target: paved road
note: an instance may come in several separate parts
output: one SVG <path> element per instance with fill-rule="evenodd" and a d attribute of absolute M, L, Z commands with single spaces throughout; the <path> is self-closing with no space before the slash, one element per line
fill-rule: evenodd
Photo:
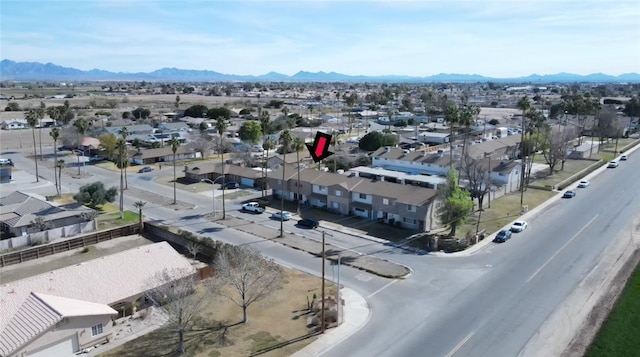
<path fill-rule="evenodd" d="M 346 248 L 356 249 L 411 266 L 415 273 L 405 281 L 384 279 L 344 267 L 340 279 L 366 297 L 374 308 L 371 320 L 363 329 L 328 352 L 328 356 L 516 356 L 550 314 L 591 270 L 598 255 L 605 250 L 623 226 L 640 212 L 640 190 L 635 189 L 640 175 L 640 155 L 633 155 L 617 169 L 610 169 L 593 179 L 589 188 L 579 190 L 576 198 L 556 201 L 546 209 L 544 214 L 530 220 L 530 228 L 503 245 L 492 244 L 477 254 L 466 257 L 444 257 L 415 254 L 351 236 L 337 233 L 327 239 Z M 152 205 L 145 210 L 148 216 L 228 242 L 252 244 L 268 256 L 300 270 L 319 274 L 320 259 L 208 222 L 205 216 L 211 210 L 211 198 L 191 192 L 181 192 L 178 199 L 196 205 L 194 209 L 176 211 L 172 206 Z M 174 191 L 169 187 L 154 183 L 148 178 L 161 173 L 147 175 L 130 175 L 130 186 L 172 197 Z M 89 181 L 117 182 L 117 173 L 89 166 L 92 179 L 66 180 L 71 189 Z M 11 156 L 17 164 L 28 170 L 33 166 L 31 161 Z M 263 215 L 255 218 L 267 225 L 280 224 Z M 41 176 L 52 177 L 52 171 L 40 168 Z M 318 239 L 318 232 L 304 231 L 310 237 Z M 126 202 L 128 209 L 136 199 L 127 197 Z M 287 223 L 287 230 L 298 229 Z M 330 277 L 332 268 L 328 266 L 327 272 Z"/>

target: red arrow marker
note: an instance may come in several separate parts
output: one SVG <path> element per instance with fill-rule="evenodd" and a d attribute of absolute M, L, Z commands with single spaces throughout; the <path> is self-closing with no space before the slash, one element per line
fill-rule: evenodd
<path fill-rule="evenodd" d="M 334 154 L 328 150 L 331 142 L 332 135 L 317 131 L 316 136 L 313 144 L 306 144 L 307 147 L 313 159 L 316 163 L 320 161 L 329 156 Z"/>
<path fill-rule="evenodd" d="M 326 138 L 324 137 L 319 137 L 317 143 L 315 143 L 315 156 L 320 157 L 325 151 L 328 142 Z"/>

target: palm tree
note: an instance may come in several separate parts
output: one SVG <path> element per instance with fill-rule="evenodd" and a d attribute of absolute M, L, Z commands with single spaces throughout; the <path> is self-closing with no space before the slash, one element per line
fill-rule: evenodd
<path fill-rule="evenodd" d="M 284 205 L 285 183 L 286 155 L 293 140 L 291 133 L 288 129 L 282 132 L 279 139 L 281 146 L 282 144 L 283 154 L 282 174 L 281 193 L 281 206 L 280 233 L 280 237 L 284 236 L 282 214 L 284 210 Z"/>
<path fill-rule="evenodd" d="M 124 184 L 125 184 L 124 188 L 125 190 L 128 189 L 128 183 L 127 172 L 126 167 L 128 167 L 128 159 L 125 164 L 124 177 Z M 128 130 L 125 125 L 125 127 L 122 128 L 120 133 L 122 138 L 125 142 L 126 144 L 126 139 L 128 136 Z"/>
<path fill-rule="evenodd" d="M 39 182 L 39 176 L 37 159 L 37 150 L 35 134 L 35 129 L 39 122 L 38 116 L 37 109 L 30 108 L 27 112 L 25 116 L 27 123 L 32 130 L 33 143 L 34 147 L 34 157 L 36 173 L 36 181 Z"/>
<path fill-rule="evenodd" d="M 61 190 L 61 174 L 62 170 L 65 166 L 65 161 L 62 159 L 56 161 L 56 165 L 55 165 L 58 170 L 58 184 L 60 188 L 60 192 Z"/>
<path fill-rule="evenodd" d="M 301 168 L 299 154 L 300 150 L 304 150 L 305 146 L 304 142 L 301 138 L 297 137 L 293 140 L 292 149 L 296 152 L 297 170 L 297 213 L 300 214 L 300 204 L 301 198 L 300 189 L 301 191 L 300 184 L 300 166 Z"/>
<path fill-rule="evenodd" d="M 138 212 L 139 220 L 138 218 L 139 224 L 139 229 L 140 233 L 141 233 L 143 229 L 142 218 L 143 218 L 142 211 L 143 208 L 146 204 L 146 202 L 142 201 L 136 201 L 134 204 L 134 208 L 135 206 L 138 210 Z"/>
<path fill-rule="evenodd" d="M 88 128 L 88 123 L 86 119 L 82 118 L 80 118 L 74 122 L 74 126 L 76 129 L 78 137 L 77 147 L 79 151 L 80 150 L 81 142 L 81 140 Z M 78 169 L 78 175 L 80 175 L 81 174 L 80 169 L 80 164 L 79 153 L 77 157 Z M 84 156 L 84 152 L 83 150 L 83 154 Z"/>
<path fill-rule="evenodd" d="M 520 206 L 524 205 L 523 204 L 523 200 L 525 181 L 524 183 L 526 162 L 525 161 L 525 142 L 524 138 L 526 133 L 526 113 L 531 107 L 531 103 L 528 96 L 524 96 L 518 101 L 517 106 L 522 112 L 522 128 L 520 148 L 520 153 L 522 165 L 521 169 L 520 184 L 521 197 L 520 202 Z"/>
<path fill-rule="evenodd" d="M 119 200 L 120 218 L 123 219 L 124 217 L 124 201 L 123 197 L 124 191 L 124 174 L 123 172 L 126 168 L 126 164 L 124 163 L 128 161 L 127 148 L 126 141 L 120 137 L 116 142 L 116 146 L 118 150 L 118 159 L 116 163 L 118 168 L 120 169 L 120 195 Z"/>
<path fill-rule="evenodd" d="M 173 184 L 174 198 L 173 202 L 174 206 L 177 202 L 176 197 L 176 153 L 180 145 L 180 141 L 174 136 L 173 135 L 169 141 L 173 155 Z"/>
<path fill-rule="evenodd" d="M 445 120 L 448 124 L 450 128 L 450 135 L 449 139 L 450 147 L 450 168 L 453 168 L 453 144 L 454 140 L 453 135 L 453 129 L 455 125 L 459 122 L 460 114 L 458 108 L 455 104 L 451 104 L 446 107 L 445 114 Z"/>
<path fill-rule="evenodd" d="M 56 173 L 56 168 L 55 164 L 58 162 L 57 155 L 57 142 L 59 138 L 60 134 L 59 128 L 57 127 L 52 128 L 52 129 L 49 134 L 52 138 L 54 142 L 54 176 L 56 188 L 58 196 L 60 196 L 61 190 L 61 189 L 58 182 L 58 177 Z"/>
<path fill-rule="evenodd" d="M 263 149 L 266 150 L 263 154 L 263 158 L 262 183 L 262 196 L 264 199 L 266 188 L 266 161 L 268 157 L 268 151 L 265 146 L 266 142 L 264 138 L 269 134 L 271 125 L 269 112 L 265 111 L 260 113 L 260 122 L 262 130 L 263 138 Z"/>
<path fill-rule="evenodd" d="M 480 111 L 477 106 L 470 106 L 466 105 L 462 110 L 459 117 L 459 124 L 465 127 L 465 132 L 463 142 L 462 156 L 464 156 L 466 148 L 469 130 L 471 125 L 475 123 L 474 117 L 478 115 Z"/>
<path fill-rule="evenodd" d="M 222 201 L 223 213 L 222 220 L 226 219 L 225 198 L 225 172 L 224 151 L 223 140 L 227 127 L 226 121 L 224 117 L 218 117 L 215 126 L 220 138 L 219 143 L 219 151 L 221 159 L 222 183 L 221 182 L 222 188 Z"/>
<path fill-rule="evenodd" d="M 269 151 L 275 149 L 275 142 L 274 140 L 270 138 L 266 138 L 263 142 L 264 155 L 263 166 L 263 188 L 262 197 L 264 198 L 265 195 L 267 190 L 266 185 L 266 179 L 268 155 Z"/>
<path fill-rule="evenodd" d="M 38 124 L 39 130 L 38 129 L 39 140 L 40 154 L 40 158 L 41 162 L 43 160 L 42 141 L 41 134 L 42 130 L 41 121 L 44 117 L 46 113 L 46 107 L 45 103 L 41 101 L 40 104 L 39 108 L 37 110 L 38 120 Z"/>

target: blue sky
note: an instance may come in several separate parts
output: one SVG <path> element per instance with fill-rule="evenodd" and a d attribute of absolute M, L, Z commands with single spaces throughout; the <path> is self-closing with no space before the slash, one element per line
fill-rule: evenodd
<path fill-rule="evenodd" d="M 505 77 L 566 72 L 586 74 L 599 72 L 616 75 L 640 70 L 640 1 L 511 0 L 423 1 L 391 0 L 370 1 L 314 0 L 283 1 L 165 0 L 0 0 L 0 57 L 18 61 L 52 62 L 59 65 L 87 70 L 95 68 L 125 72 L 150 71 L 165 67 L 188 69 L 206 69 L 231 74 L 258 75 L 273 71 L 290 75 L 302 70 L 336 72 L 353 75 L 399 75 L 426 76 L 441 73 L 458 73 Z"/>

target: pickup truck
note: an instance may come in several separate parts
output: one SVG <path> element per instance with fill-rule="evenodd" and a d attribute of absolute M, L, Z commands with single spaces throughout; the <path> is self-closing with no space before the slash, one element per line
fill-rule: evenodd
<path fill-rule="evenodd" d="M 244 211 L 256 213 L 262 213 L 266 210 L 264 208 L 260 206 L 257 202 L 249 202 L 242 205 L 242 208 Z"/>

